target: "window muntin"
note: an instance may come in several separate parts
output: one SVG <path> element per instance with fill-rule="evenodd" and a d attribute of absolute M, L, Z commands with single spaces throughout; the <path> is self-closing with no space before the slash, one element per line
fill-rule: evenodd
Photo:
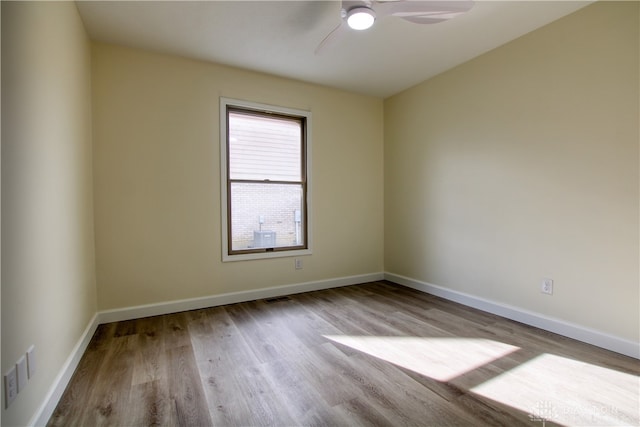
<path fill-rule="evenodd" d="M 223 214 L 223 260 L 245 259 L 306 254 L 310 253 L 308 226 L 309 204 L 307 175 L 308 131 L 309 113 L 223 99 L 221 103 L 224 131 L 222 144 L 224 181 L 223 200 L 226 210 Z"/>

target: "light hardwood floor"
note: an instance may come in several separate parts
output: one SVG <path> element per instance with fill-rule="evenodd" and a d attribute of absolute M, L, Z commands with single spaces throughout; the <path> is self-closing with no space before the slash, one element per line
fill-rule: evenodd
<path fill-rule="evenodd" d="M 56 410 L 49 422 L 49 426 L 133 426 L 154 425 L 215 426 L 374 425 L 378 426 L 503 425 L 507 426 L 564 425 L 639 425 L 640 361 L 386 282 L 377 282 L 296 295 L 273 301 L 263 300 L 101 325 L 96 332 Z"/>

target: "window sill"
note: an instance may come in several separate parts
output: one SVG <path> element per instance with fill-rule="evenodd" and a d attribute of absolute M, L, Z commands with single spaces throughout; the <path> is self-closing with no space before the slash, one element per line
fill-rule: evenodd
<path fill-rule="evenodd" d="M 253 253 L 241 254 L 237 254 L 233 255 L 223 254 L 222 259 L 223 262 L 245 261 L 250 260 L 255 260 L 277 258 L 291 257 L 300 256 L 311 255 L 312 253 L 311 249 L 301 249 L 299 250 L 290 250 L 267 252 Z"/>

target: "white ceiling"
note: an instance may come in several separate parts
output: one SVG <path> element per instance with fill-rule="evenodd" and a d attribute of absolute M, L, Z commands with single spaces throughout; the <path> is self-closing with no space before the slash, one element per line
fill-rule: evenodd
<path fill-rule="evenodd" d="M 345 31 L 339 39 L 328 45 L 318 55 L 313 52 L 327 34 L 340 23 L 341 2 L 337 1 L 260 1 L 78 1 L 78 9 L 91 39 L 249 69 L 380 97 L 390 96 L 583 7 L 590 3 L 586 1 L 477 1 L 469 12 L 449 21 L 428 25 L 419 25 L 394 17 L 379 19 L 371 29 L 363 31 Z"/>

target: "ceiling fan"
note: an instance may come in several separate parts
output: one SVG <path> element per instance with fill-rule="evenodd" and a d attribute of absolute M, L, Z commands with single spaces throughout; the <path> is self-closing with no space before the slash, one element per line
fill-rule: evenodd
<path fill-rule="evenodd" d="M 389 17 L 397 17 L 413 23 L 422 24 L 433 24 L 451 19 L 467 12 L 474 4 L 474 0 L 342 0 L 340 15 L 340 23 L 323 39 L 315 50 L 316 54 L 320 53 L 325 47 L 340 36 L 344 31 L 353 30 L 359 31 L 370 28 L 377 20 Z"/>

